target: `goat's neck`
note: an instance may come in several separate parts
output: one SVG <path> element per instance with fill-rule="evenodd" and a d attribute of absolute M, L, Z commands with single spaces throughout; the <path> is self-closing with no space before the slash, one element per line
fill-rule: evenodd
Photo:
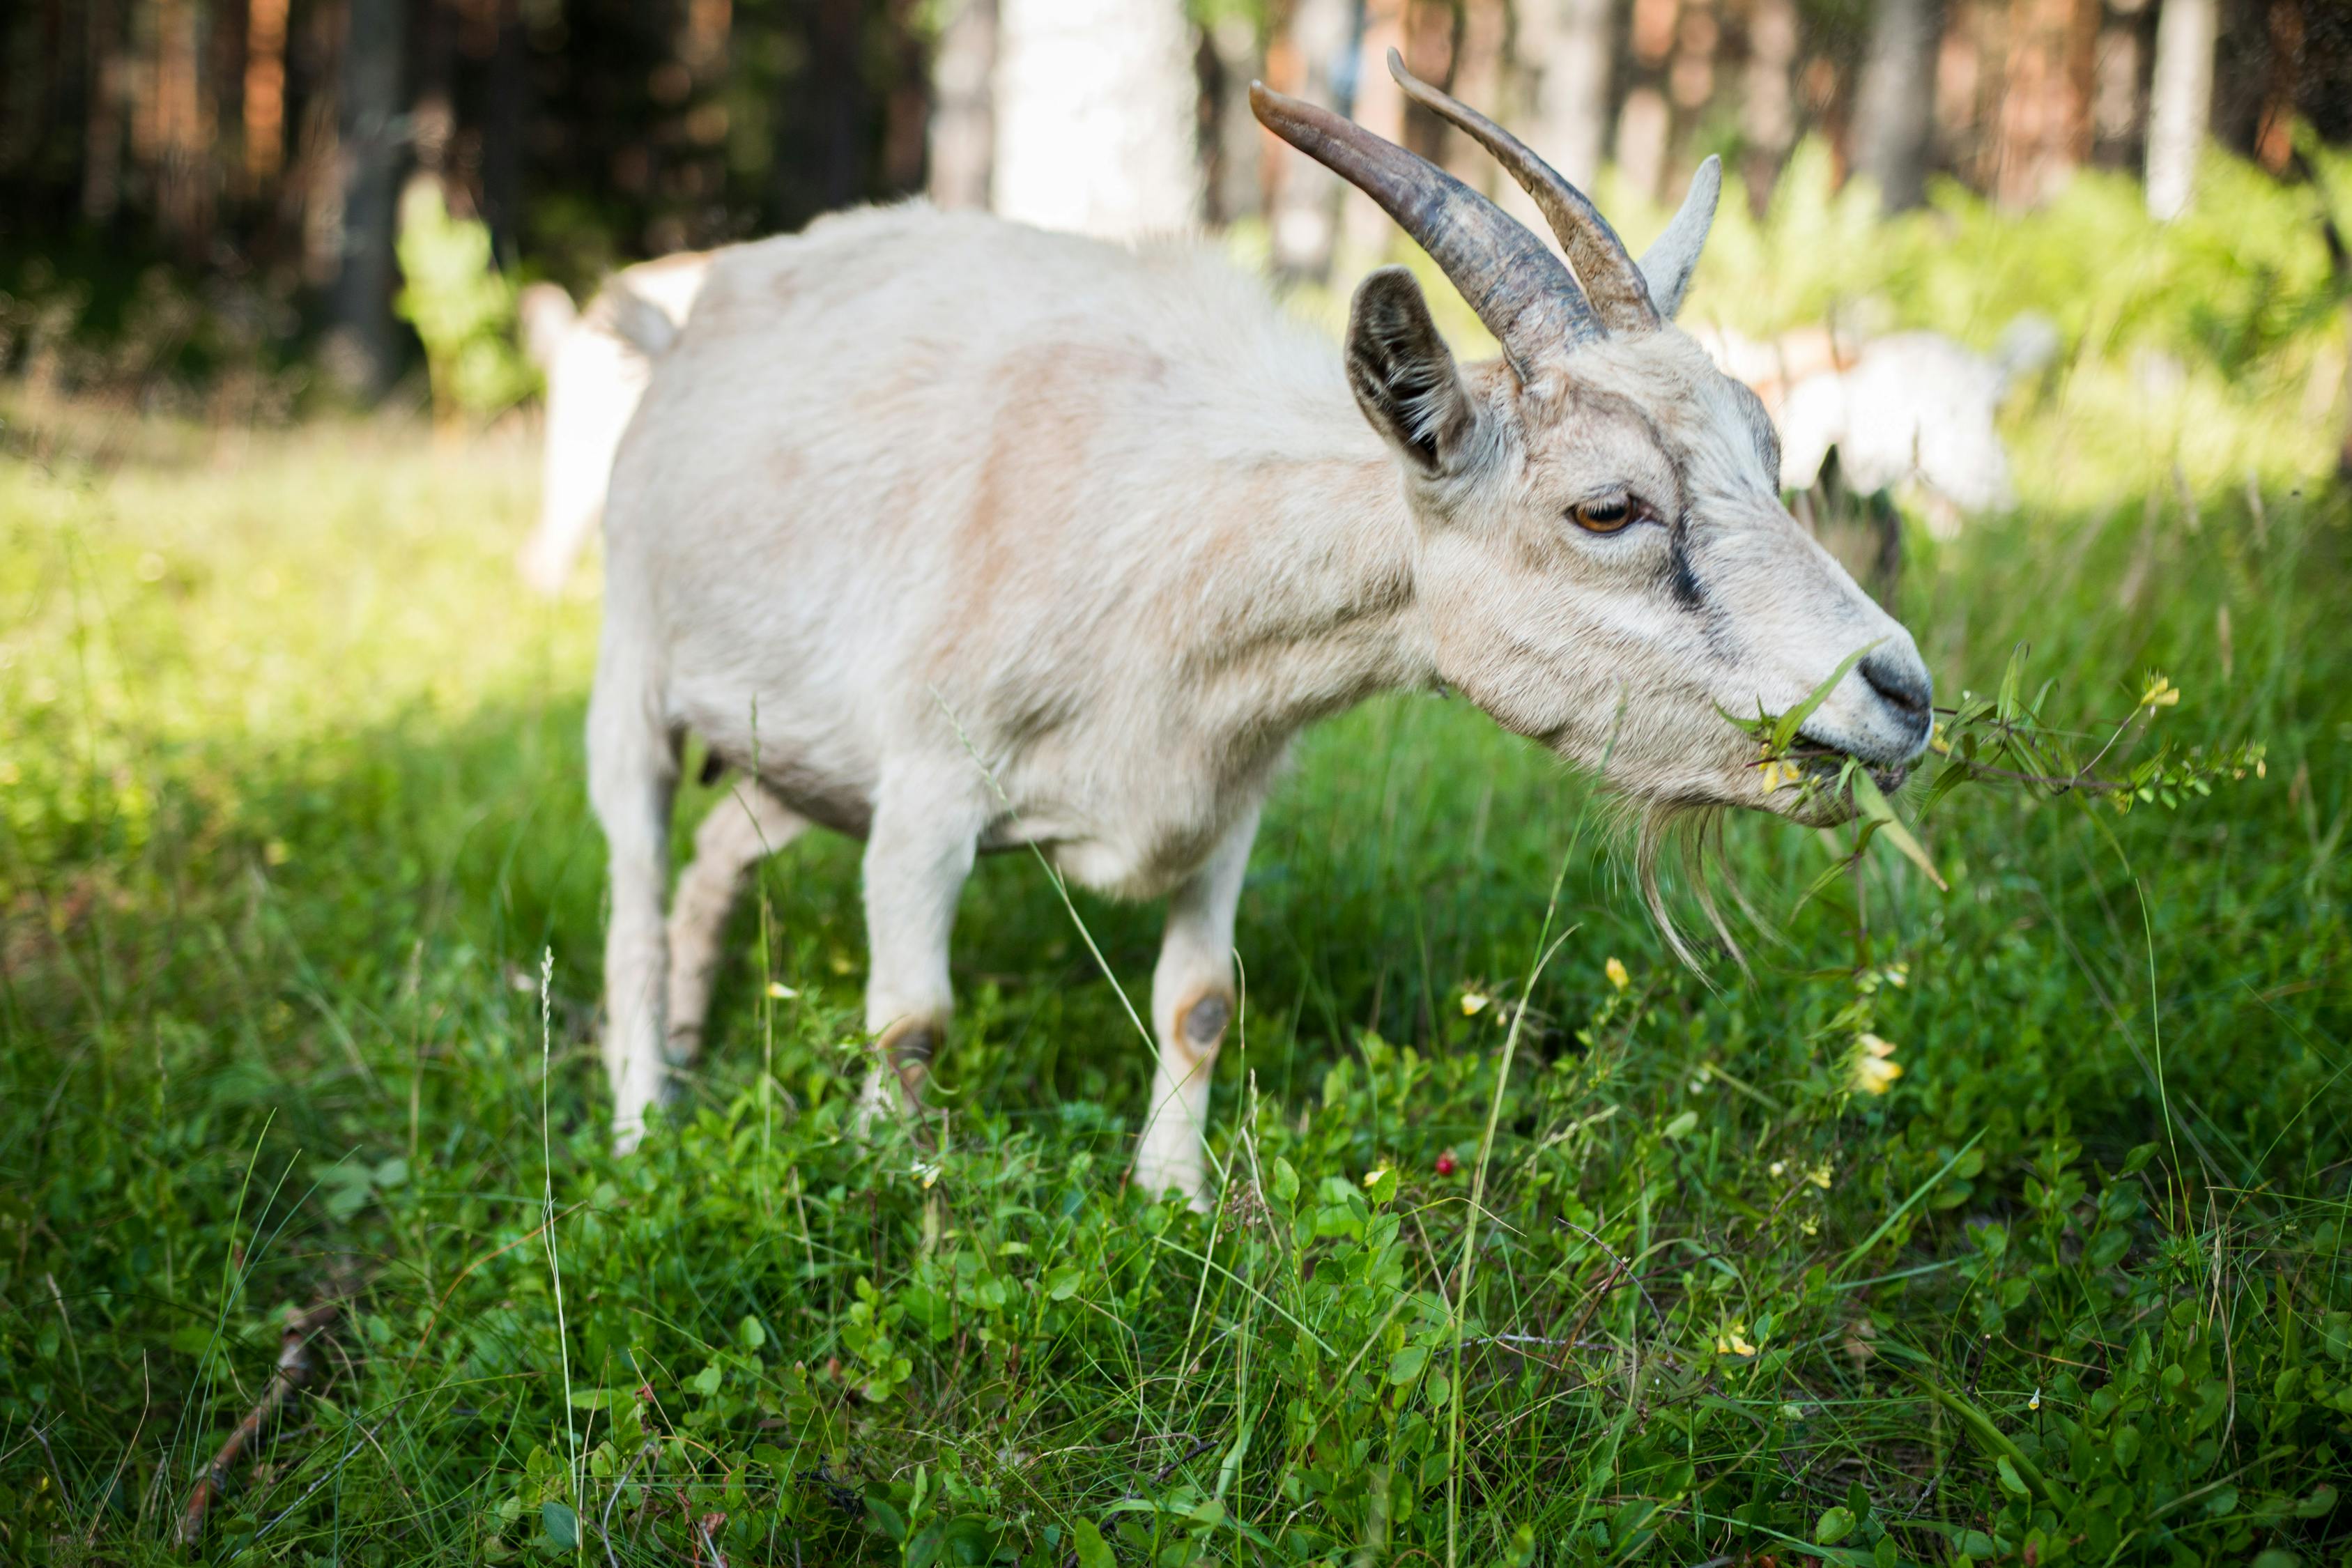
<path fill-rule="evenodd" d="M 1263 456 L 1233 470 L 1207 549 L 1212 613 L 1195 618 L 1184 636 L 1187 665 L 1203 675 L 1228 723 L 1276 743 L 1305 725 L 1387 689 L 1428 684 L 1434 679 L 1433 658 L 1414 595 L 1416 534 L 1394 463 L 1374 443 L 1369 451 L 1338 449 L 1309 456 Z"/>

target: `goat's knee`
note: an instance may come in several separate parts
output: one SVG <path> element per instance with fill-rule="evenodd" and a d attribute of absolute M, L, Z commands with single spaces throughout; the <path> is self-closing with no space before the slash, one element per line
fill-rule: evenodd
<path fill-rule="evenodd" d="M 1223 1037 L 1234 1015 L 1234 1000 L 1229 982 L 1220 979 L 1177 993 L 1178 1000 L 1156 1021 L 1157 1056 L 1146 1124 L 1138 1147 L 1134 1169 L 1136 1183 L 1155 1194 L 1172 1187 L 1183 1193 L 1196 1209 L 1206 1209 L 1209 1192 L 1204 1145 L 1212 1077 Z"/>

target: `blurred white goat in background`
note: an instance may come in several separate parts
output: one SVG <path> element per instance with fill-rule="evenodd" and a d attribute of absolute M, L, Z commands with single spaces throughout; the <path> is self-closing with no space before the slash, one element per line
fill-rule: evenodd
<path fill-rule="evenodd" d="M 1723 370 L 1759 392 L 1782 437 L 1781 487 L 1802 491 L 1814 485 L 1833 447 L 1847 483 L 1862 493 L 1917 484 L 1927 527 L 1939 538 L 1952 537 L 1963 514 L 2002 510 L 2015 504 L 2007 455 L 1996 426 L 1999 410 L 2017 383 L 2046 363 L 2059 347 L 2056 331 L 2044 318 L 2029 314 L 2014 320 L 1990 357 L 1933 331 L 1906 331 L 1876 338 L 1843 337 L 1831 328 L 1804 328 L 1760 343 L 1723 328 L 1699 327 L 1693 331 Z"/>
<path fill-rule="evenodd" d="M 611 278 L 583 313 L 554 283 L 535 283 L 523 290 L 520 304 L 526 351 L 546 377 L 542 493 L 539 521 L 517 562 L 527 584 L 551 597 L 560 592 L 582 549 L 600 521 L 615 452 L 649 378 L 649 356 L 662 352 L 685 322 L 709 268 L 709 253 L 679 253 L 632 266 Z"/>

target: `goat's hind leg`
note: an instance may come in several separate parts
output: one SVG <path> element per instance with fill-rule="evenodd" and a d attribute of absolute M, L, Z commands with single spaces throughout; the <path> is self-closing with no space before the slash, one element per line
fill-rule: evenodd
<path fill-rule="evenodd" d="M 668 925 L 667 1059 L 672 1066 L 689 1065 L 698 1058 L 725 926 L 751 868 L 803 832 L 810 824 L 753 780 L 744 777 L 710 811 L 696 832 L 694 858 L 681 874 L 672 899 Z"/>
<path fill-rule="evenodd" d="M 608 842 L 611 900 L 605 945 L 603 1053 L 614 1095 L 613 1136 L 617 1152 L 632 1152 L 643 1135 L 645 1112 L 662 1096 L 665 1076 L 662 1049 L 667 959 L 662 900 L 668 872 L 668 827 L 678 769 L 677 738 L 665 721 L 659 693 L 625 629 L 615 628 L 609 616 L 588 717 L 589 795 Z"/>

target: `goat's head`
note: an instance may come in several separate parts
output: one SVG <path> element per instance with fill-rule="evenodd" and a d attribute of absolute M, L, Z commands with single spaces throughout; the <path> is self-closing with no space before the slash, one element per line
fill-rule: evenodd
<path fill-rule="evenodd" d="M 1778 439 L 1760 402 L 1672 322 L 1712 220 L 1720 179 L 1716 159 L 1703 164 L 1679 216 L 1637 266 L 1589 200 L 1507 132 L 1406 72 L 1391 52 L 1389 67 L 1411 96 L 1479 140 L 1531 195 L 1559 237 L 1573 272 L 1525 226 L 1433 165 L 1326 110 L 1254 87 L 1252 106 L 1267 127 L 1364 190 L 1431 254 L 1501 344 L 1500 363 L 1457 368 L 1411 274 L 1398 267 L 1374 272 L 1356 292 L 1346 345 L 1347 374 L 1365 416 L 1393 448 L 1422 538 L 1418 578 L 1441 675 L 1510 729 L 1538 739 L 1647 803 L 1756 805 L 1821 819 L 1838 809 L 1817 793 L 1771 786 L 1753 741 L 1723 717 L 1792 709 L 1857 650 L 1868 650 L 1806 721 L 1802 740 L 1898 775 L 1918 757 L 1931 731 L 1930 680 L 1911 639 L 1780 506 Z"/>

